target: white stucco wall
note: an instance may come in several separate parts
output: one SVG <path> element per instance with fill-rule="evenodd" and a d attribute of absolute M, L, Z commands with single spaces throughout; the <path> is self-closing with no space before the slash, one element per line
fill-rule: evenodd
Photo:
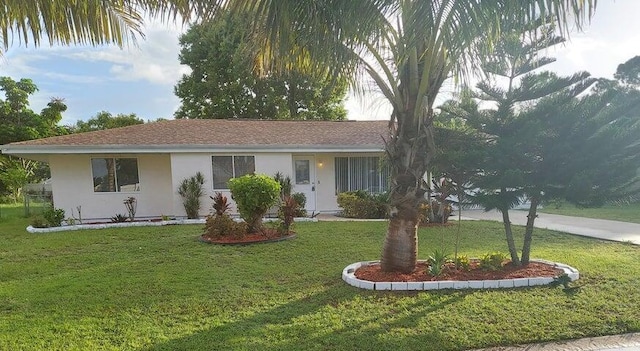
<path fill-rule="evenodd" d="M 237 209 L 228 189 L 213 189 L 211 156 L 250 155 L 255 157 L 256 173 L 272 175 L 279 171 L 285 175 L 293 177 L 293 157 L 297 154 L 285 153 L 173 153 L 175 154 L 74 155 L 51 155 L 49 160 L 52 174 L 52 184 L 55 206 L 66 210 L 66 214 L 69 218 L 73 210 L 77 218 L 76 206 L 82 205 L 83 219 L 107 219 L 117 214 L 126 214 L 126 209 L 122 201 L 131 195 L 138 200 L 137 217 L 157 217 L 161 215 L 178 216 L 186 216 L 181 198 L 177 193 L 180 182 L 200 171 L 205 177 L 205 194 L 201 200 L 202 205 L 200 215 L 205 216 L 210 213 L 212 202 L 210 198 L 215 192 L 220 191 L 231 200 L 231 213 L 237 213 Z M 140 186 L 140 192 L 97 193 L 93 191 L 91 157 L 134 157 L 138 159 Z M 334 212 L 339 210 L 335 186 L 335 157 L 354 155 L 353 153 L 320 153 L 304 155 L 315 157 L 316 192 L 316 212 Z M 381 156 L 382 154 L 370 153 L 357 156 Z"/>
<path fill-rule="evenodd" d="M 186 216 L 181 197 L 177 194 L 177 190 L 181 182 L 185 179 L 195 175 L 199 171 L 204 175 L 205 181 L 204 185 L 206 192 L 201 199 L 202 206 L 200 212 L 201 217 L 211 213 L 212 200 L 209 198 L 217 192 L 222 192 L 229 200 L 231 204 L 231 213 L 237 213 L 237 209 L 235 204 L 228 189 L 213 189 L 213 173 L 211 159 L 212 155 L 221 156 L 255 156 L 255 163 L 256 173 L 272 176 L 279 171 L 286 175 L 291 175 L 292 167 L 291 154 L 287 153 L 262 153 L 258 154 L 238 153 L 179 153 L 171 154 L 171 176 L 173 180 L 172 190 L 174 194 L 174 213 L 179 216 Z"/>
<path fill-rule="evenodd" d="M 109 218 L 117 214 L 128 214 L 122 201 L 131 196 L 137 198 L 137 217 L 157 217 L 162 214 L 173 215 L 173 201 L 171 189 L 171 167 L 169 155 L 165 154 L 145 154 L 137 155 L 128 154 L 124 155 L 51 155 L 49 161 L 52 177 L 52 184 L 53 198 L 55 207 L 64 209 L 67 217 L 71 217 L 73 209 L 74 216 L 78 217 L 76 206 L 82 206 L 82 219 L 99 219 Z M 130 192 L 93 192 L 91 161 L 92 157 L 124 157 L 137 159 L 140 185 L 140 191 Z"/>

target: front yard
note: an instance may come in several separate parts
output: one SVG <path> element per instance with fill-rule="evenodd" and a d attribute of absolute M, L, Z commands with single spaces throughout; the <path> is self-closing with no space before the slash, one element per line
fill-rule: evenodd
<path fill-rule="evenodd" d="M 149 227 L 40 234 L 29 234 L 24 231 L 27 219 L 2 219 L 0 226 L 0 350 L 293 350 L 460 350 L 488 346 L 553 340 L 640 331 L 640 276 L 640 248 L 626 244 L 605 242 L 536 229 L 533 256 L 569 264 L 581 270 L 580 289 L 569 292 L 550 287 L 493 291 L 455 291 L 391 293 L 360 290 L 347 285 L 340 278 L 340 271 L 349 263 L 379 258 L 386 224 L 378 222 L 329 222 L 296 224 L 298 237 L 291 241 L 242 247 L 221 247 L 197 242 L 202 226 Z M 506 252 L 501 224 L 486 222 L 464 222 L 461 252 L 470 256 L 478 256 L 493 251 Z M 420 229 L 420 257 L 425 258 L 439 245 L 443 230 L 451 253 L 455 227 Z"/>

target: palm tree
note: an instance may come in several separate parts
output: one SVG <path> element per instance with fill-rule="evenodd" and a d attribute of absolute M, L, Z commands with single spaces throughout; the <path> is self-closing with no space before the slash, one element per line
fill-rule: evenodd
<path fill-rule="evenodd" d="M 579 27 L 591 16 L 596 0 L 361 0 L 217 0 L 214 16 L 222 9 L 239 12 L 248 11 L 253 14 L 254 32 L 259 39 L 261 67 L 267 71 L 282 70 L 292 66 L 304 66 L 312 70 L 315 65 L 330 67 L 334 76 L 347 77 L 356 87 L 363 88 L 363 77 L 371 79 L 393 108 L 390 118 L 389 135 L 385 137 L 387 158 L 391 167 L 390 218 L 381 260 L 382 270 L 408 272 L 415 270 L 417 248 L 418 204 L 423 198 L 427 185 L 423 177 L 434 153 L 433 105 L 444 81 L 453 75 L 464 78 L 478 66 L 480 51 L 488 48 L 498 37 L 501 29 L 500 22 L 518 27 L 542 17 L 554 18 L 560 32 L 566 34 L 568 23 L 574 23 Z"/>
<path fill-rule="evenodd" d="M 5 50 L 15 41 L 27 45 L 31 43 L 35 46 L 39 46 L 42 40 L 48 40 L 50 45 L 57 44 L 69 45 L 82 44 L 96 45 L 111 44 L 122 46 L 130 39 L 135 40 L 137 36 L 144 37 L 143 26 L 144 15 L 169 20 L 179 20 L 186 21 L 193 17 L 201 17 L 209 11 L 210 1 L 202 0 L 54 0 L 5 0 L 0 10 L 0 39 Z"/>

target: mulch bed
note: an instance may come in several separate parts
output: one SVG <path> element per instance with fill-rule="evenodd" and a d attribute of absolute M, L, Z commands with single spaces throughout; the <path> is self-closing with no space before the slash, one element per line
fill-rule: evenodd
<path fill-rule="evenodd" d="M 355 271 L 356 278 L 374 282 L 411 282 L 434 281 L 456 281 L 479 280 L 492 280 L 522 278 L 549 277 L 556 277 L 562 275 L 564 271 L 549 264 L 538 262 L 531 262 L 526 266 L 517 267 L 508 262 L 504 264 L 502 270 L 494 271 L 480 269 L 478 260 L 471 260 L 471 267 L 470 271 L 458 270 L 451 264 L 446 267 L 440 276 L 434 277 L 427 273 L 428 269 L 427 263 L 423 262 L 419 262 L 413 272 L 408 274 L 392 272 L 382 272 L 379 264 L 370 265 L 361 267 Z"/>
<path fill-rule="evenodd" d="M 200 237 L 201 241 L 213 244 L 228 245 L 245 245 L 257 243 L 276 242 L 291 239 L 297 235 L 293 232 L 290 232 L 286 235 L 282 235 L 276 229 L 265 228 L 261 232 L 245 234 L 242 238 L 232 237 L 210 237 L 204 234 Z"/>

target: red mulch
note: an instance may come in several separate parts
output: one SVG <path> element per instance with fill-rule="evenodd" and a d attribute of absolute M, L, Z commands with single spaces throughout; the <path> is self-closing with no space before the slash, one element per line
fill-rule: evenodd
<path fill-rule="evenodd" d="M 407 274 L 392 272 L 382 272 L 378 264 L 361 267 L 355 271 L 355 275 L 358 279 L 376 282 L 409 282 L 432 281 L 455 281 L 478 280 L 491 280 L 521 278 L 546 277 L 556 277 L 562 275 L 564 271 L 549 264 L 537 262 L 530 262 L 527 266 L 521 267 L 517 267 L 508 262 L 504 264 L 502 270 L 494 271 L 483 270 L 478 267 L 479 262 L 472 259 L 470 271 L 456 270 L 454 265 L 448 265 L 440 276 L 434 277 L 427 273 L 428 265 L 424 262 L 419 262 L 413 272 Z"/>
<path fill-rule="evenodd" d="M 201 236 L 203 240 L 210 243 L 227 244 L 233 244 L 254 243 L 272 240 L 277 239 L 294 234 L 295 233 L 291 232 L 286 235 L 282 235 L 275 229 L 268 228 L 264 228 L 261 232 L 245 234 L 243 237 L 239 238 L 228 236 L 230 237 L 210 237 L 205 234 Z"/>

